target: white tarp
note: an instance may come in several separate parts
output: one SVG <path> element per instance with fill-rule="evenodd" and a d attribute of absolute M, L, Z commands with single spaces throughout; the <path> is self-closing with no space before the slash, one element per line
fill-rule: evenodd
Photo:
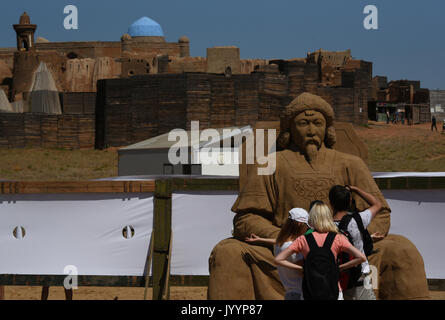
<path fill-rule="evenodd" d="M 222 194 L 174 194 L 173 199 L 173 241 L 172 274 L 183 275 L 208 275 L 208 258 L 211 251 L 218 241 L 231 236 L 232 220 L 234 215 L 230 210 L 237 197 L 235 193 L 229 193 Z M 445 279 L 445 252 L 441 247 L 445 240 L 445 209 L 445 190 L 384 190 L 383 192 L 392 210 L 390 233 L 402 235 L 406 237 L 414 243 L 422 255 L 424 260 L 427 277 L 433 279 Z"/>
<path fill-rule="evenodd" d="M 172 197 L 172 221 L 173 237 L 171 273 L 177 275 L 208 275 L 208 259 L 212 249 L 221 240 L 231 237 L 234 213 L 230 210 L 237 196 L 235 192 L 189 192 L 185 193 L 175 193 Z"/>
<path fill-rule="evenodd" d="M 0 112 L 14 112 L 14 111 L 6 95 L 4 90 L 0 89 Z"/>
<path fill-rule="evenodd" d="M 442 246 L 445 242 L 445 190 L 442 189 L 438 190 L 431 189 L 429 190 L 383 190 L 383 193 L 391 208 L 391 224 L 390 233 L 403 235 L 413 242 L 423 256 L 427 278 L 436 279 L 445 279 L 445 251 Z"/>
<path fill-rule="evenodd" d="M 445 177 L 445 172 L 373 172 L 372 175 L 375 178 L 388 178 L 407 177 Z"/>
<path fill-rule="evenodd" d="M 78 275 L 120 275 L 139 276 L 143 275 L 151 236 L 153 216 L 153 195 L 127 194 L 31 194 L 29 195 L 0 195 L 0 274 L 64 274 L 64 267 L 71 264 L 77 267 Z M 134 227 L 134 236 L 129 239 L 123 237 L 123 229 L 128 226 Z M 14 230 L 20 226 L 25 230 L 23 239 L 14 238 Z"/>
<path fill-rule="evenodd" d="M 144 271 L 152 228 L 153 212 L 153 195 L 117 194 L 66 194 L 62 195 L 0 195 L 0 274 L 63 274 L 65 265 L 76 265 L 80 275 L 130 275 L 141 276 Z M 173 238 L 171 275 L 208 275 L 208 258 L 213 247 L 220 241 L 231 236 L 232 224 L 234 213 L 230 210 L 237 196 L 236 192 L 209 192 L 174 192 L 172 199 L 172 220 Z M 406 236 L 416 245 L 423 257 L 428 278 L 437 279 L 445 279 L 445 253 L 441 247 L 445 240 L 443 229 L 445 225 L 445 190 L 383 190 L 384 194 L 392 210 L 390 233 Z M 122 231 L 127 226 L 132 226 L 136 234 L 130 239 L 123 238 Z M 20 225 L 26 230 L 23 239 L 14 238 L 13 232 Z"/>

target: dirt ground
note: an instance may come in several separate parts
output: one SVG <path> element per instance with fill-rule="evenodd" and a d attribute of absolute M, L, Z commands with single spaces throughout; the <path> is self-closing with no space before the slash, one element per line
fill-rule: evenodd
<path fill-rule="evenodd" d="M 117 300 L 143 300 L 144 294 L 144 288 L 115 288 L 93 287 L 81 287 L 74 291 L 73 300 L 113 300 L 117 298 Z M 5 287 L 5 300 L 40 300 L 41 292 L 41 287 L 27 287 L 18 286 L 14 287 Z M 207 292 L 207 287 L 171 287 L 170 300 L 206 300 Z M 62 287 L 51 287 L 48 300 L 61 300 L 65 299 L 64 291 Z M 430 291 L 430 300 L 445 300 L 445 292 L 441 291 Z M 147 295 L 147 299 L 151 299 L 151 288 L 149 288 Z"/>
<path fill-rule="evenodd" d="M 117 300 L 143 300 L 144 296 L 144 288 L 129 288 L 95 287 L 80 287 L 73 292 L 73 300 L 113 300 L 117 298 Z M 41 300 L 41 287 L 31 286 L 32 287 L 20 286 L 10 286 L 5 288 L 5 300 Z M 206 300 L 207 294 L 207 287 L 171 287 L 170 294 L 170 300 Z M 65 299 L 65 295 L 63 287 L 50 287 L 48 300 L 61 300 Z M 152 300 L 152 290 L 150 287 L 147 292 L 147 299 Z"/>

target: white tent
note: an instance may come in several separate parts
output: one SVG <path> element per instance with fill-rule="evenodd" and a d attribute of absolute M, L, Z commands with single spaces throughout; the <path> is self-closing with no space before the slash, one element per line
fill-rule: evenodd
<path fill-rule="evenodd" d="M 5 90 L 0 89 L 0 112 L 14 112 L 14 111 L 4 91 Z"/>
<path fill-rule="evenodd" d="M 53 114 L 62 114 L 59 95 L 58 90 L 53 77 L 51 73 L 48 69 L 45 63 L 41 62 L 39 66 L 34 75 L 33 82 L 31 87 L 30 100 L 30 112 Z"/>

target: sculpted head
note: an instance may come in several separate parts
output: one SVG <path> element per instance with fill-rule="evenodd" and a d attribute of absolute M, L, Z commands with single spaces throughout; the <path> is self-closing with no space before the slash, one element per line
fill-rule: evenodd
<path fill-rule="evenodd" d="M 324 100 L 320 97 L 309 93 L 303 93 L 291 102 L 285 109 L 281 119 L 281 131 L 278 140 L 278 144 L 279 148 L 284 149 L 289 148 L 293 145 L 300 151 L 310 158 L 318 151 L 323 144 L 328 148 L 332 148 L 335 143 L 335 130 L 333 126 L 333 121 L 334 115 L 332 107 Z"/>
<path fill-rule="evenodd" d="M 317 149 L 321 147 L 325 137 L 326 125 L 326 121 L 322 113 L 314 110 L 305 110 L 294 117 L 290 124 L 290 129 L 292 142 L 300 149 L 302 150 L 306 149 L 309 145 L 314 145 Z"/>

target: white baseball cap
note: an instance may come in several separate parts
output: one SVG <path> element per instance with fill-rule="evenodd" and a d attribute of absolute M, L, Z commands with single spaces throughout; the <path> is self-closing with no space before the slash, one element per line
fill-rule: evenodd
<path fill-rule="evenodd" d="M 294 208 L 289 211 L 289 219 L 291 219 L 295 221 L 300 222 L 307 224 L 308 224 L 308 220 L 309 216 L 308 212 L 305 209 L 301 208 Z"/>

